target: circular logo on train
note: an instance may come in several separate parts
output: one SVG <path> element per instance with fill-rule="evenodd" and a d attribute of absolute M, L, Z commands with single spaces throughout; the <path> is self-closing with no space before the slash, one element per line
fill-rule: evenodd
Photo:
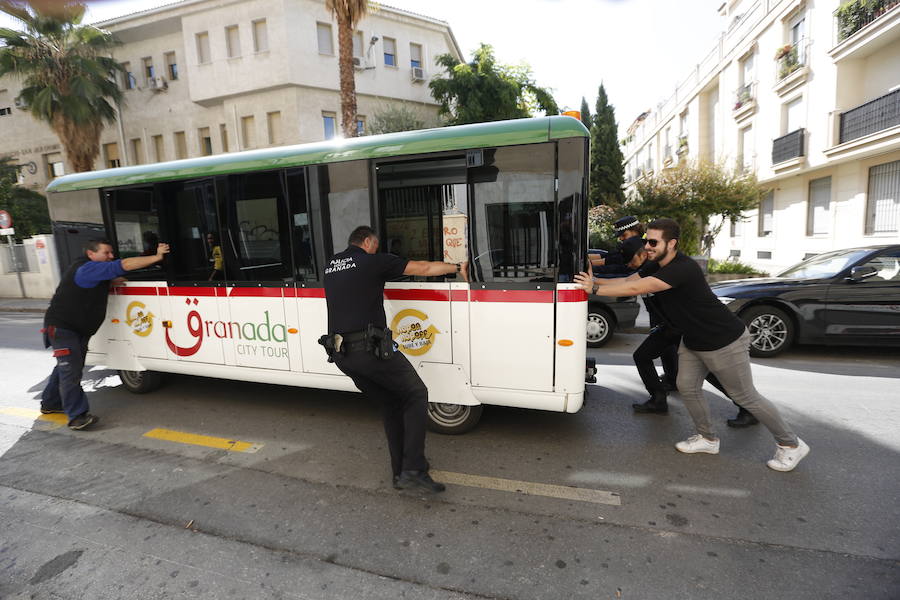
<path fill-rule="evenodd" d="M 126 310 L 126 323 L 131 327 L 134 334 L 141 337 L 146 337 L 152 332 L 154 315 L 146 309 L 146 307 L 141 301 L 133 301 L 128 306 Z"/>
<path fill-rule="evenodd" d="M 391 323 L 394 341 L 398 344 L 400 351 L 410 356 L 420 356 L 428 352 L 433 346 L 439 330 L 433 325 L 428 323 L 428 315 L 416 309 L 405 309 L 396 314 Z"/>

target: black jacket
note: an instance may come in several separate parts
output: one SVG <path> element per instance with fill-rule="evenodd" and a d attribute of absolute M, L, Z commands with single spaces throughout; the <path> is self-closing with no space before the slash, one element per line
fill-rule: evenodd
<path fill-rule="evenodd" d="M 109 281 L 99 284 L 92 288 L 82 288 L 75 283 L 75 274 L 79 267 L 88 262 L 88 258 L 84 257 L 75 261 L 62 276 L 61 281 L 55 292 L 44 318 L 44 327 L 53 326 L 73 331 L 85 337 L 89 337 L 95 334 L 102 324 L 106 314 L 109 290 Z"/>

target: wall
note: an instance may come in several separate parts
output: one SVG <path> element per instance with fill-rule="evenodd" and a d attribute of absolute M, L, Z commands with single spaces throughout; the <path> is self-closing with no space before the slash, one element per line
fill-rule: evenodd
<path fill-rule="evenodd" d="M 57 260 L 57 254 L 52 235 L 39 235 L 23 240 L 23 244 L 27 247 L 34 248 L 37 258 L 38 272 L 25 272 L 21 274 L 26 298 L 51 298 L 59 281 L 59 266 Z M 21 298 L 22 296 L 17 273 L 0 273 L 0 297 L 11 298 Z"/>

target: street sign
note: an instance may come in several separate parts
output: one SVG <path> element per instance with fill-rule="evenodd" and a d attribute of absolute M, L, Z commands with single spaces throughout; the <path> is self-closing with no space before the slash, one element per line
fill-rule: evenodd
<path fill-rule="evenodd" d="M 15 234 L 14 228 L 10 227 L 6 228 L 4 228 L 0 229 L 0 236 L 11 236 Z"/>
<path fill-rule="evenodd" d="M 12 217 L 8 212 L 4 210 L 0 210 L 0 229 L 7 229 L 12 227 Z"/>

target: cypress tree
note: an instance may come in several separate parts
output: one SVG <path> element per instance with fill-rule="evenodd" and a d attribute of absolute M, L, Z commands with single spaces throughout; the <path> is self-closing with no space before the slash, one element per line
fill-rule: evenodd
<path fill-rule="evenodd" d="M 585 127 L 591 132 L 593 126 L 592 117 L 590 111 L 589 106 L 585 98 L 583 96 L 581 103 L 580 114 L 581 112 L 581 120 Z"/>
<path fill-rule="evenodd" d="M 599 88 L 591 134 L 592 141 L 590 159 L 591 164 L 590 185 L 590 200 L 591 206 L 603 204 L 618 208 L 624 201 L 624 193 L 622 188 L 624 183 L 624 171 L 623 156 L 618 142 L 617 127 L 613 106 L 609 104 L 605 89 L 602 83 Z"/>

